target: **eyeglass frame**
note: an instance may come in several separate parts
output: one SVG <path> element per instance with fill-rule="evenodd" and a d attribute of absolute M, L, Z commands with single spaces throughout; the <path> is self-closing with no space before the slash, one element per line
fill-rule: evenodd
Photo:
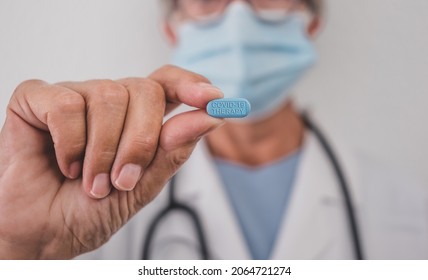
<path fill-rule="evenodd" d="M 215 12 L 209 15 L 197 16 L 192 15 L 187 12 L 183 9 L 182 11 L 189 19 L 202 22 L 209 21 L 207 22 L 211 21 L 216 18 L 220 18 L 230 4 L 237 0 L 225 0 L 222 8 L 217 12 Z M 284 13 L 288 13 L 293 11 L 302 4 L 306 6 L 305 2 L 301 0 L 290 0 L 291 4 L 289 9 L 284 9 Z M 255 12 L 257 14 L 267 10 L 276 10 L 274 9 L 264 9 L 256 10 L 253 5 L 252 2 L 258 0 L 241 0 L 248 3 Z M 172 8 L 171 9 L 171 13 L 173 13 L 180 10 L 179 4 L 178 2 L 182 0 L 173 0 Z M 278 10 L 280 9 L 275 9 Z"/>

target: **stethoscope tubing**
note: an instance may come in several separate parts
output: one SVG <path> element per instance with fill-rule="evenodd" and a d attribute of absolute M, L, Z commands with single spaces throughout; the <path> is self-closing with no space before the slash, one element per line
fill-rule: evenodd
<path fill-rule="evenodd" d="M 358 224 L 356 219 L 356 215 L 354 209 L 353 201 L 351 197 L 349 185 L 347 181 L 343 170 L 339 162 L 338 158 L 334 152 L 330 144 L 327 140 L 324 134 L 310 119 L 307 114 L 302 114 L 302 119 L 306 127 L 313 132 L 323 148 L 325 152 L 327 157 L 329 158 L 337 178 L 340 188 L 340 190 L 345 201 L 346 212 L 351 233 L 352 240 L 355 255 L 355 259 L 363 261 L 364 257 Z"/>
<path fill-rule="evenodd" d="M 324 134 L 312 121 L 307 114 L 303 113 L 301 117 L 306 127 L 313 132 L 315 136 L 321 145 L 332 166 L 338 181 L 341 193 L 345 203 L 346 213 L 354 249 L 355 259 L 360 260 L 364 260 L 364 254 L 361 241 L 359 229 L 348 183 L 346 179 L 345 174 L 333 149 Z M 152 241 L 157 228 L 162 220 L 170 213 L 177 210 L 186 213 L 190 217 L 194 224 L 196 231 L 200 248 L 200 255 L 202 259 L 206 260 L 210 259 L 210 251 L 202 225 L 201 221 L 197 212 L 189 206 L 177 201 L 175 194 L 176 180 L 177 174 L 171 178 L 169 189 L 169 203 L 152 221 L 148 229 L 144 243 L 142 259 L 150 259 L 153 241 Z"/>

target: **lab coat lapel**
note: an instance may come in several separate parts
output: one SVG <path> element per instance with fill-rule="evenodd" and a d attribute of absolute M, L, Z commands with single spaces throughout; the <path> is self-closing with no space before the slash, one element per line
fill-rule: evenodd
<path fill-rule="evenodd" d="M 279 232 L 272 256 L 273 259 L 316 259 L 321 257 L 335 237 L 334 229 L 331 225 L 330 217 L 336 217 L 329 212 L 334 211 L 341 211 L 333 207 L 329 206 L 329 201 L 338 200 L 337 181 L 330 164 L 314 136 L 308 132 L 306 136 L 301 159 L 294 184 L 289 206 L 286 213 L 283 218 L 282 224 Z"/>
<path fill-rule="evenodd" d="M 224 189 L 222 181 L 219 176 L 212 158 L 209 154 L 205 141 L 198 144 L 198 145 L 189 161 L 180 173 L 180 181 L 179 186 L 187 186 L 183 193 L 183 199 L 188 200 L 188 203 L 194 207 L 199 215 L 203 226 L 211 254 L 213 259 L 250 259 L 251 257 L 246 245 L 245 239 L 232 206 L 229 201 Z"/>
<path fill-rule="evenodd" d="M 352 247 L 350 242 L 346 214 L 338 187 L 336 176 L 329 161 L 319 143 L 309 131 L 305 138 L 302 154 L 288 208 L 285 214 L 271 255 L 271 259 L 309 259 L 328 258 L 333 259 L 352 258 Z M 195 208 L 200 217 L 213 259 L 251 259 L 251 255 L 248 249 L 245 239 L 234 211 L 225 192 L 220 178 L 205 143 L 201 142 L 198 146 L 180 173 L 179 193 L 181 201 L 184 201 Z"/>

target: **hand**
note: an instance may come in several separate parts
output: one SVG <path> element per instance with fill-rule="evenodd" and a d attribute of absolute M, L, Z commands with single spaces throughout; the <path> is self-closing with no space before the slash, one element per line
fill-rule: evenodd
<path fill-rule="evenodd" d="M 15 91 L 8 106 L 6 121 L 0 135 L 0 259 L 70 258 L 97 248 L 103 244 L 135 214 L 155 197 L 170 178 L 188 158 L 197 142 L 202 136 L 220 125 L 224 121 L 209 117 L 203 109 L 210 100 L 222 97 L 222 93 L 211 85 L 205 78 L 172 66 L 165 66 L 146 79 L 132 78 L 115 81 L 91 81 L 75 83 L 69 82 L 51 85 L 41 81 L 28 81 L 21 84 Z M 201 109 L 176 115 L 162 125 L 164 115 L 177 107 L 181 102 Z"/>

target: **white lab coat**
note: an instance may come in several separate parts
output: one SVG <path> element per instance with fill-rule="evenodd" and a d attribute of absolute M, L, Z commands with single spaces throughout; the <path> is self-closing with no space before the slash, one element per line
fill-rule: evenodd
<path fill-rule="evenodd" d="M 374 165 L 358 160 L 342 148 L 335 145 L 336 152 L 348 178 L 360 228 L 363 247 L 367 259 L 428 259 L 428 202 L 427 189 L 409 181 L 396 179 L 396 174 L 381 170 Z M 284 216 L 271 257 L 273 259 L 353 259 L 354 251 L 343 199 L 331 164 L 319 143 L 311 132 L 307 132 L 299 167 L 287 212 Z M 189 160 L 180 171 L 176 186 L 178 199 L 195 209 L 200 217 L 213 259 L 250 259 L 251 255 L 236 217 L 211 158 L 204 143 L 200 142 Z M 122 229 L 106 244 L 99 249 L 79 258 L 112 259 L 141 259 L 142 248 L 148 225 L 156 214 L 166 205 L 168 193 L 164 190 L 157 199 L 147 206 Z M 188 217 L 177 211 L 162 222 L 153 244 L 154 252 L 152 257 L 156 259 L 194 259 L 199 257 L 198 245 L 193 225 Z"/>

